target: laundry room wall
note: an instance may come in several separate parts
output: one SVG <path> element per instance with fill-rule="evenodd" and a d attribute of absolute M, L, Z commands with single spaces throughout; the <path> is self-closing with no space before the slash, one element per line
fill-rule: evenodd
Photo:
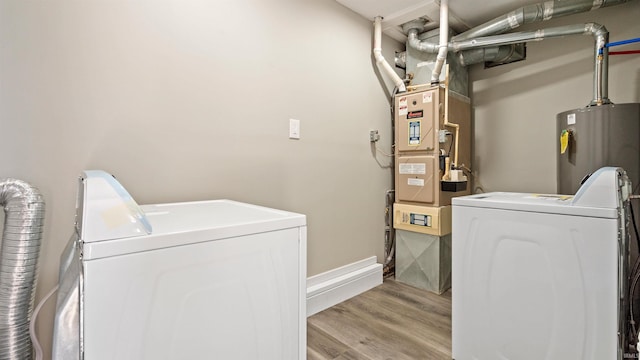
<path fill-rule="evenodd" d="M 527 60 L 484 70 L 483 65 L 474 65 L 470 70 L 475 139 L 473 167 L 476 171 L 476 191 L 513 191 L 556 193 L 556 144 L 559 140 L 556 135 L 556 115 L 561 112 L 586 106 L 591 102 L 593 93 L 594 41 L 593 36 L 571 36 L 527 43 Z M 556 26 L 594 22 L 604 25 L 610 31 L 610 42 L 640 37 L 640 1 L 631 1 L 625 4 L 523 26 L 513 31 L 533 30 Z M 640 54 L 613 56 L 609 57 L 609 97 L 615 103 L 640 102 Z M 630 45 L 625 49 L 637 49 L 638 46 Z M 618 46 L 611 50 L 624 50 Z"/>
<path fill-rule="evenodd" d="M 33 1 L 0 1 L 0 160 L 0 176 L 26 180 L 40 189 L 47 203 L 46 225 L 41 251 L 37 301 L 57 282 L 60 253 L 73 231 L 77 178 L 83 169 L 101 169 L 113 174 L 140 204 L 227 198 L 306 214 L 308 218 L 308 276 L 313 275 L 375 255 L 381 263 L 384 244 L 384 192 L 391 187 L 389 159 L 369 146 L 369 129 L 380 130 L 380 148 L 390 153 L 389 87 L 382 86 L 371 57 L 372 23 L 331 0 L 211 1 L 197 0 Z M 38 321 L 38 334 L 49 357 L 55 300 L 50 300 Z M 289 118 L 301 121 L 301 138 L 295 141 L 288 138 Z M 393 61 L 393 51 L 404 46 L 385 37 L 383 44 L 385 57 Z"/>

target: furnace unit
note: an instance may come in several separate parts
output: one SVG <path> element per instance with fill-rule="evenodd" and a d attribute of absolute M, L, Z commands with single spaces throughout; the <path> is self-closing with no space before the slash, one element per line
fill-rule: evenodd
<path fill-rule="evenodd" d="M 430 86 L 411 92 L 397 95 L 395 99 L 395 183 L 394 226 L 396 230 L 396 280 L 441 294 L 450 287 L 451 279 L 451 198 L 470 194 L 471 189 L 467 177 L 471 160 L 470 102 L 468 98 L 438 86 Z"/>

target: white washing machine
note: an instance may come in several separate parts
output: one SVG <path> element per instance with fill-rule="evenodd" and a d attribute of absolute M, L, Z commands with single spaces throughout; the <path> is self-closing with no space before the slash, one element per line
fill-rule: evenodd
<path fill-rule="evenodd" d="M 110 175 L 101 171 L 87 171 L 81 176 L 76 219 L 76 230 L 62 256 L 54 336 L 53 359 L 60 360 L 222 359 L 263 360 L 306 359 L 306 219 L 303 215 L 226 200 L 149 205 L 138 206 L 124 188 Z"/>
<path fill-rule="evenodd" d="M 453 199 L 452 280 L 452 355 L 455 360 L 614 360 L 624 357 L 621 345 L 625 331 L 626 273 L 628 266 L 628 246 L 626 204 L 632 188 L 625 174 L 620 168 L 603 168 L 594 173 L 582 186 L 575 196 L 543 195 L 516 193 L 487 193 Z"/>

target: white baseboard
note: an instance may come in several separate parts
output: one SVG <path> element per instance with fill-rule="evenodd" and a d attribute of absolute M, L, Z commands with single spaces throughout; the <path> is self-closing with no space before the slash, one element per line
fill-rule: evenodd
<path fill-rule="evenodd" d="M 383 280 L 383 273 L 382 264 L 376 263 L 376 256 L 365 259 L 307 278 L 307 316 L 310 316 L 366 291 L 371 289 L 381 284 Z"/>

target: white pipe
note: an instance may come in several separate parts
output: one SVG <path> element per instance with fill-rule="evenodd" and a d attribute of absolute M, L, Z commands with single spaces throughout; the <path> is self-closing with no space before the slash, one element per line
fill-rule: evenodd
<path fill-rule="evenodd" d="M 391 66 L 385 59 L 382 54 L 381 41 L 382 37 L 381 24 L 382 17 L 378 16 L 374 18 L 374 39 L 373 54 L 375 58 L 377 66 L 381 72 L 386 72 L 388 76 L 392 79 L 399 92 L 405 92 L 406 88 L 404 82 Z"/>
<path fill-rule="evenodd" d="M 448 51 L 448 35 L 449 31 L 448 20 L 448 0 L 441 0 L 440 7 L 440 37 L 439 49 L 434 68 L 432 72 L 431 83 L 434 84 L 438 84 L 443 65 L 447 55 Z"/>
<path fill-rule="evenodd" d="M 30 337 L 34 351 L 35 359 L 38 360 L 43 360 L 43 351 L 37 336 L 35 326 L 36 328 L 36 324 L 37 318 L 41 309 L 47 301 L 58 289 L 60 285 L 57 285 L 46 294 L 36 307 L 31 318 L 29 327 Z"/>

